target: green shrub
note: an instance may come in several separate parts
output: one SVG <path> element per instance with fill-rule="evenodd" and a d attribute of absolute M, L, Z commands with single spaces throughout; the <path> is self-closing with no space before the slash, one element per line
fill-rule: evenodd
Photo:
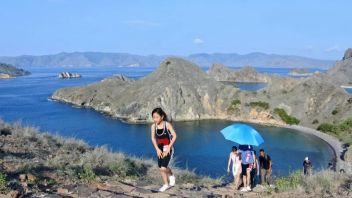
<path fill-rule="evenodd" d="M 133 160 L 128 159 L 124 160 L 124 165 L 126 168 L 126 176 L 143 176 L 147 174 L 148 167 L 143 163 L 138 163 L 138 162 L 134 160 Z"/>
<path fill-rule="evenodd" d="M 232 100 L 229 108 L 227 109 L 230 111 L 234 111 L 232 110 L 238 109 L 238 107 L 241 103 L 242 102 L 238 99 L 233 99 L 235 100 Z"/>
<path fill-rule="evenodd" d="M 295 189 L 302 183 L 302 179 L 301 172 L 299 171 L 298 171 L 291 173 L 289 176 L 285 177 L 280 177 L 275 180 L 276 185 L 279 190 L 282 191 Z"/>
<path fill-rule="evenodd" d="M 338 112 L 337 108 L 336 110 L 335 108 L 331 113 L 333 114 L 331 115 L 336 115 Z"/>
<path fill-rule="evenodd" d="M 238 99 L 236 99 L 232 101 L 231 104 L 231 105 L 235 106 L 241 104 L 241 101 Z"/>
<path fill-rule="evenodd" d="M 6 188 L 7 181 L 6 180 L 6 175 L 2 172 L 0 172 L 0 192 L 3 192 Z"/>
<path fill-rule="evenodd" d="M 333 124 L 325 123 L 320 124 L 317 128 L 317 130 L 324 132 L 331 132 L 336 134 L 338 129 L 337 126 L 336 126 Z"/>
<path fill-rule="evenodd" d="M 311 194 L 309 193 L 315 194 L 320 197 L 331 197 L 331 193 L 333 193 L 337 191 L 341 193 L 344 189 L 342 188 L 341 187 L 348 183 L 350 175 L 348 174 L 341 174 L 337 172 L 322 170 L 312 175 L 307 177 L 302 177 L 304 178 L 302 181 L 301 185 L 305 192 Z"/>
<path fill-rule="evenodd" d="M 315 119 L 314 119 L 312 123 L 313 124 L 318 124 L 319 122 L 319 120 Z"/>
<path fill-rule="evenodd" d="M 253 107 L 258 107 L 262 108 L 266 110 L 269 109 L 269 103 L 260 101 L 256 101 L 258 102 L 250 102 L 250 106 Z"/>
<path fill-rule="evenodd" d="M 274 111 L 274 113 L 278 114 L 283 121 L 287 124 L 291 124 L 289 125 L 295 124 L 299 124 L 300 122 L 300 120 L 295 117 L 288 115 L 286 111 L 283 109 L 279 108 L 275 108 Z"/>
<path fill-rule="evenodd" d="M 83 168 L 83 170 L 82 171 L 78 173 L 78 178 L 82 181 L 88 183 L 94 181 L 96 177 L 96 175 L 92 169 L 90 168 Z"/>
<path fill-rule="evenodd" d="M 351 130 L 352 128 L 352 118 L 349 118 L 340 123 L 334 124 L 326 123 L 322 123 L 322 124 L 318 126 L 317 130 L 319 130 L 325 132 L 330 132 L 336 134 L 340 133 L 339 132 Z"/>
<path fill-rule="evenodd" d="M 320 124 L 317 128 L 317 130 L 327 133 L 331 134 L 343 141 L 343 142 L 348 143 L 352 143 L 352 118 L 349 118 L 339 123 L 331 124 L 333 123 L 324 123 Z"/>
<path fill-rule="evenodd" d="M 339 125 L 340 130 L 351 130 L 352 128 L 352 118 L 349 118 L 347 119 L 341 123 Z"/>

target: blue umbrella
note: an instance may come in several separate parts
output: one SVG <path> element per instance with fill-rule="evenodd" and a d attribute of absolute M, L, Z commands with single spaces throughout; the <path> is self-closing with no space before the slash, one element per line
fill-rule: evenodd
<path fill-rule="evenodd" d="M 264 142 L 264 141 L 261 135 L 252 127 L 248 125 L 244 124 L 237 123 L 229 126 L 221 130 L 221 132 L 225 138 L 226 139 L 237 143 L 241 145 L 251 145 L 258 146 Z"/>

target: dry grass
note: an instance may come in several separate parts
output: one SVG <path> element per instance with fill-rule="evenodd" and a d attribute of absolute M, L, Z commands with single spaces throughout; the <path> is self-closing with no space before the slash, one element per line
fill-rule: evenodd
<path fill-rule="evenodd" d="M 48 167 L 54 169 L 55 173 L 72 181 L 77 182 L 90 182 L 97 179 L 104 180 L 114 178 L 121 180 L 127 179 L 140 180 L 146 180 L 151 183 L 159 184 L 161 180 L 158 167 L 155 160 L 141 158 L 132 156 L 128 156 L 122 153 L 109 151 L 106 146 L 91 147 L 84 141 L 73 138 L 65 138 L 61 136 L 39 131 L 37 127 L 25 127 L 19 122 L 8 124 L 0 120 L 0 129 L 5 128 L 9 128 L 16 141 L 23 151 L 31 153 L 36 156 L 37 162 L 33 164 L 32 160 L 22 160 L 21 171 L 32 172 L 40 166 Z M 218 185 L 222 180 L 198 176 L 193 171 L 177 168 L 173 168 L 179 184 L 186 183 L 209 185 Z"/>
<path fill-rule="evenodd" d="M 278 178 L 276 181 L 277 190 L 280 192 L 285 192 L 289 191 L 301 193 L 306 194 L 311 194 L 317 196 L 322 196 L 340 195 L 344 193 L 352 195 L 352 177 L 351 173 L 341 173 L 325 170 L 316 173 L 310 176 L 305 176 L 299 171 L 292 173 L 291 176 Z"/>

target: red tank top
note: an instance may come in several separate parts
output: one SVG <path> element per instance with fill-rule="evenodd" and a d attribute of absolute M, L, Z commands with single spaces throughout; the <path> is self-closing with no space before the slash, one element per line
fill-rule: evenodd
<path fill-rule="evenodd" d="M 164 120 L 163 122 L 163 129 L 158 129 L 156 123 L 155 126 L 155 134 L 158 146 L 159 145 L 169 145 L 171 140 L 171 136 L 170 132 L 167 128 L 166 126 L 166 122 Z"/>

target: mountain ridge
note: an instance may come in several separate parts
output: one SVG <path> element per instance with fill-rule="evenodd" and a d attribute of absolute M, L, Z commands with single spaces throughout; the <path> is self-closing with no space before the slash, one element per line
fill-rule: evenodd
<path fill-rule="evenodd" d="M 157 67 L 165 58 L 171 55 L 145 55 L 145 56 L 127 53 L 92 52 L 62 52 L 57 54 L 45 55 L 40 55 L 36 56 L 32 55 L 10 56 L 0 56 L 0 62 L 11 64 L 22 67 L 88 67 L 111 66 L 149 67 Z M 282 67 L 315 68 L 328 68 L 335 62 L 332 60 L 323 60 L 305 57 L 290 55 L 285 55 L 269 54 L 258 52 L 255 52 L 241 55 L 236 53 L 199 53 L 186 56 L 179 56 L 185 59 L 193 62 L 203 67 L 209 67 L 215 63 L 219 63 L 234 67 L 241 67 L 247 65 L 251 65 L 255 67 Z"/>

